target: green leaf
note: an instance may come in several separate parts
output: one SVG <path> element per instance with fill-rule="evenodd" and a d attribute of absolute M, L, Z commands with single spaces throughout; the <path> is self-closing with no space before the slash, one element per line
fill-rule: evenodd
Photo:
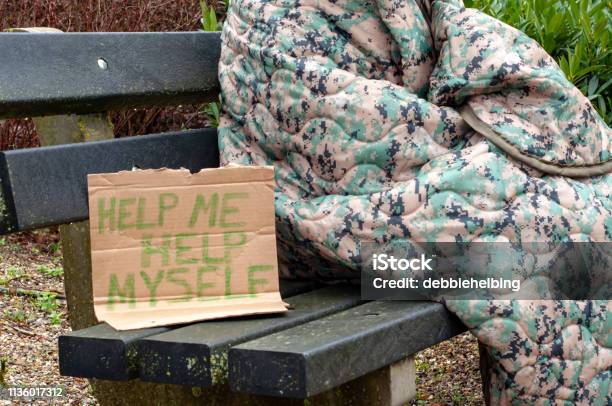
<path fill-rule="evenodd" d="M 605 117 L 606 116 L 607 108 L 604 98 L 602 96 L 598 96 L 597 100 L 600 114 Z"/>
<path fill-rule="evenodd" d="M 599 83 L 599 78 L 596 76 L 592 76 L 588 83 L 588 86 L 587 95 L 590 95 L 588 96 L 595 94 L 596 91 Z"/>
<path fill-rule="evenodd" d="M 603 93 L 611 84 L 612 86 L 612 78 L 611 78 L 598 89 L 599 93 Z"/>
<path fill-rule="evenodd" d="M 217 18 L 216 13 L 214 7 L 208 5 L 205 0 L 200 0 L 200 5 L 202 12 L 202 17 L 201 21 L 203 30 L 206 31 L 218 31 L 221 29 L 221 25 Z"/>
<path fill-rule="evenodd" d="M 220 116 L 220 103 L 216 102 L 211 102 L 205 107 L 203 111 L 211 125 L 211 126 L 216 128 L 219 126 Z"/>

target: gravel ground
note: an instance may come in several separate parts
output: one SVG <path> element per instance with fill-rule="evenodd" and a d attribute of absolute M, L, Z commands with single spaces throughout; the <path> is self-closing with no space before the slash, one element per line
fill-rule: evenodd
<path fill-rule="evenodd" d="M 24 233 L 0 238 L 0 364 L 6 364 L 6 372 L 0 372 L 0 384 L 4 378 L 6 385 L 63 385 L 66 390 L 66 396 L 57 400 L 56 404 L 96 404 L 87 380 L 60 376 L 58 368 L 57 339 L 59 335 L 70 330 L 66 315 L 66 303 L 63 299 L 63 274 L 61 268 L 61 250 L 56 232 L 42 231 L 33 233 Z M 417 398 L 411 405 L 483 405 L 481 383 L 478 366 L 478 347 L 476 339 L 467 333 L 419 353 L 416 357 L 417 381 Z M 19 289 L 48 292 L 57 297 L 25 295 Z M 16 403 L 0 400 L 2 406 Z M 48 404 L 39 400 L 36 404 Z"/>
<path fill-rule="evenodd" d="M 59 376 L 57 353 L 57 339 L 59 335 L 70 330 L 66 317 L 66 301 L 52 297 L 57 292 L 59 297 L 63 297 L 63 278 L 61 264 L 61 255 L 56 233 L 40 232 L 19 234 L 8 237 L 0 237 L 0 290 L 4 291 L 0 296 L 0 360 L 5 362 L 6 368 L 3 379 L 0 373 L 0 382 L 4 379 L 7 386 L 29 386 L 60 385 L 65 386 L 66 396 L 57 400 L 54 404 L 95 404 L 87 380 Z M 54 293 L 46 296 L 33 296 L 16 294 L 17 288 Z M 4 400 L 0 400 L 0 405 L 17 404 Z M 36 404 L 48 404 L 48 401 L 37 401 Z M 20 404 L 32 404 L 23 400 Z"/>
<path fill-rule="evenodd" d="M 478 340 L 468 332 L 427 349 L 417 354 L 415 362 L 417 373 L 417 398 L 411 405 L 484 405 L 479 366 Z"/>

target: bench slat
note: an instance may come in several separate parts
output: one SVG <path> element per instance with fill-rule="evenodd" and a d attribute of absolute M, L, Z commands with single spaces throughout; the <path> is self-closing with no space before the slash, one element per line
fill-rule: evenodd
<path fill-rule="evenodd" d="M 92 173 L 102 173 L 129 170 L 136 166 L 142 169 L 163 167 L 172 168 L 186 167 L 194 172 L 207 167 L 217 167 L 219 163 L 216 129 L 197 130 L 118 139 L 105 141 L 71 144 L 0 152 L 0 235 L 8 233 L 83 220 L 88 219 L 87 182 L 86 175 Z"/>
<path fill-rule="evenodd" d="M 59 367 L 61 375 L 121 381 L 137 378 L 138 365 L 134 355 L 136 341 L 147 336 L 168 331 L 167 327 L 154 328 L 126 331 L 118 331 L 105 323 L 66 334 L 59 337 Z"/>
<path fill-rule="evenodd" d="M 0 118 L 37 116 L 70 113 L 88 113 L 147 106 L 205 102 L 217 99 L 218 89 L 217 68 L 220 52 L 220 34 L 208 32 L 165 32 L 161 33 L 0 33 L 1 64 L 0 75 L 0 88 L 2 92 L 0 103 Z M 102 69 L 97 62 L 102 58 L 107 65 L 107 69 Z"/>
<path fill-rule="evenodd" d="M 233 345 L 280 331 L 357 305 L 361 302 L 358 288 L 351 286 L 332 286 L 290 298 L 286 301 L 293 307 L 291 311 L 281 316 L 273 317 L 261 317 L 200 323 L 148 337 L 139 341 L 138 348 L 140 371 L 139 375 L 142 380 L 204 387 L 225 381 L 227 377 L 227 351 Z"/>
<path fill-rule="evenodd" d="M 89 378 L 93 378 L 122 381 L 138 377 L 138 368 L 137 341 L 146 337 L 169 331 L 177 327 L 163 327 L 126 331 L 118 331 L 105 323 L 62 335 L 59 338 L 59 359 L 60 371 L 61 375 Z M 282 297 L 289 297 L 313 290 L 317 285 L 311 282 L 281 280 L 280 289 Z"/>
<path fill-rule="evenodd" d="M 253 394 L 303 398 L 315 395 L 402 359 L 421 350 L 465 331 L 465 327 L 440 304 L 431 302 L 397 301 L 375 301 L 274 334 L 233 347 L 229 350 L 229 387 L 234 391 Z"/>

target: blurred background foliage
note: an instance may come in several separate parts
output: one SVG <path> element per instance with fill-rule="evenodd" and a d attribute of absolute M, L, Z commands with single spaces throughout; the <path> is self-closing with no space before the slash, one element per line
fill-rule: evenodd
<path fill-rule="evenodd" d="M 539 42 L 556 60 L 569 79 L 587 96 L 608 124 L 612 124 L 612 51 L 610 44 L 612 33 L 612 0 L 464 0 L 467 7 L 477 8 L 521 30 Z M 0 29 L 22 27 L 52 27 L 67 31 L 181 31 L 202 29 L 208 31 L 219 31 L 230 0 L 0 0 Z M 218 103 L 211 103 L 204 106 L 187 106 L 130 110 L 110 113 L 116 137 L 218 125 L 220 107 Z M 38 146 L 38 141 L 35 129 L 30 119 L 0 120 L 0 150 Z"/>

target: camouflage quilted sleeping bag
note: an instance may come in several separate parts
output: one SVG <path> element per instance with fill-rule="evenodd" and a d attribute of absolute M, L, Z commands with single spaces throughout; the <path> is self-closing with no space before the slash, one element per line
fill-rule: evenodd
<path fill-rule="evenodd" d="M 368 241 L 384 243 L 394 239 L 414 241 L 510 241 L 519 243 L 538 241 L 612 241 L 612 158 L 611 131 L 582 94 L 564 76 L 552 58 L 524 34 L 476 10 L 464 8 L 461 0 L 233 0 L 224 28 L 220 73 L 224 111 L 219 130 L 222 164 L 273 164 L 276 169 L 276 208 L 281 266 L 284 276 L 329 279 L 358 278 L 362 242 Z M 612 335 L 609 301 L 479 301 L 458 300 L 445 303 L 486 346 L 493 361 L 489 391 L 492 404 L 607 404 L 611 403 Z"/>

